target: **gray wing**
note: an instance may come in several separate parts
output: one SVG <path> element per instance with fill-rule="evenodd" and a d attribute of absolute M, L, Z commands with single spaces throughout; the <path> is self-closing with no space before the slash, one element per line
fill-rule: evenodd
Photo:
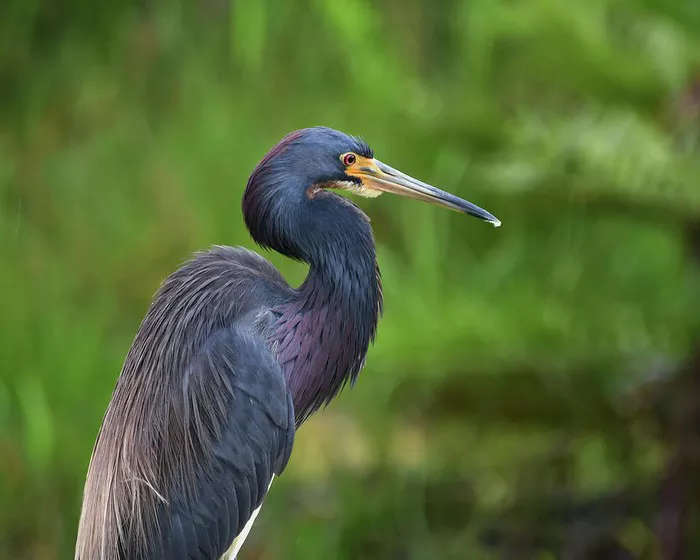
<path fill-rule="evenodd" d="M 253 513 L 262 503 L 274 474 L 279 475 L 285 467 L 291 452 L 295 429 L 293 405 L 280 367 L 266 344 L 254 334 L 244 330 L 232 329 L 216 332 L 193 367 L 188 379 L 190 386 L 206 378 L 208 387 L 218 385 L 220 390 L 211 396 L 214 401 L 203 405 L 221 408 L 221 425 L 206 425 L 206 421 L 196 417 L 198 411 L 193 408 L 190 423 L 205 422 L 196 429 L 210 430 L 213 434 L 211 453 L 205 453 L 198 466 L 195 485 L 187 485 L 190 496 L 185 495 L 175 487 L 168 505 L 162 505 L 159 511 L 161 542 L 153 544 L 151 559 L 192 560 L 216 560 L 227 550 Z"/>

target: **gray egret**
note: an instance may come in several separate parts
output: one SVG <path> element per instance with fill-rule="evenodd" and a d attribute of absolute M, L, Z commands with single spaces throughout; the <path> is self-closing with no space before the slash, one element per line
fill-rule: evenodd
<path fill-rule="evenodd" d="M 389 192 L 437 204 L 500 226 L 500 220 L 478 206 L 411 177 L 375 159 L 367 143 L 330 128 L 316 127 L 288 133 L 257 165 L 250 176 L 242 200 L 244 221 L 255 243 L 310 266 L 307 277 L 298 288 L 291 287 L 269 261 L 249 249 L 218 246 L 197 254 L 162 282 L 130 348 L 100 428 L 87 473 L 75 555 L 76 560 L 211 560 L 236 558 L 275 477 L 281 475 L 291 455 L 296 429 L 312 414 L 333 399 L 347 383 L 356 381 L 374 337 L 384 301 L 370 220 L 355 204 L 332 189 L 369 197 Z"/>

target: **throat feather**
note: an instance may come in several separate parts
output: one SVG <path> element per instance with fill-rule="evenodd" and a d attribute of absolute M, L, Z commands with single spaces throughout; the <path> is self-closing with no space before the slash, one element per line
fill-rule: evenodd
<path fill-rule="evenodd" d="M 382 306 L 381 282 L 375 259 L 364 277 L 348 270 L 340 282 L 323 271 L 312 269 L 304 285 L 299 291 L 299 297 L 279 310 L 280 315 L 272 336 L 272 341 L 277 349 L 277 358 L 285 373 L 288 385 L 293 397 L 297 427 L 321 407 L 329 403 L 343 388 L 347 383 L 355 381 L 363 365 L 369 346 L 373 340 Z"/>

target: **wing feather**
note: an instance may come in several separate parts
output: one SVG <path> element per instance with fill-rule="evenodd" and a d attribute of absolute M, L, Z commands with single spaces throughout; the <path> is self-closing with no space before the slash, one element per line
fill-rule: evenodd
<path fill-rule="evenodd" d="M 215 560 L 222 556 L 241 532 L 252 515 L 262 504 L 273 476 L 281 473 L 289 458 L 294 431 L 293 411 L 282 372 L 266 345 L 253 334 L 230 331 L 219 337 L 208 348 L 206 358 L 198 361 L 203 367 L 193 375 L 226 375 L 232 388 L 231 396 L 224 424 L 216 428 L 220 434 L 214 443 L 211 461 L 202 462 L 196 477 L 196 486 L 192 500 L 182 500 L 177 490 L 172 493 L 170 506 L 162 506 L 160 515 L 173 520 L 162 536 L 163 542 L 161 549 L 184 546 L 182 558 L 193 560 Z"/>
<path fill-rule="evenodd" d="M 271 264 L 258 255 L 244 249 L 217 247 L 199 254 L 167 278 L 159 290 L 133 342 L 98 435 L 87 476 L 75 556 L 76 560 L 216 560 L 230 547 L 264 499 L 273 475 L 282 473 L 292 452 L 295 426 L 293 404 L 282 371 L 265 336 L 275 319 L 269 305 L 288 298 L 291 290 Z"/>

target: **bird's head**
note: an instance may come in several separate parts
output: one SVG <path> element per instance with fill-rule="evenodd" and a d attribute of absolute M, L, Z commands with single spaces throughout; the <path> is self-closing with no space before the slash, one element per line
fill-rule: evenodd
<path fill-rule="evenodd" d="M 294 226 L 288 216 L 296 203 L 302 202 L 303 209 L 310 214 L 322 213 L 323 203 L 329 200 L 328 189 L 344 191 L 371 199 L 388 192 L 432 203 L 485 220 L 498 227 L 501 223 L 495 216 L 472 203 L 409 176 L 376 159 L 371 148 L 360 139 L 326 127 L 313 127 L 292 132 L 283 138 L 263 159 L 251 174 L 243 200 L 244 215 L 249 229 L 258 242 L 290 254 L 290 247 L 280 246 L 279 239 L 270 244 L 271 235 L 278 238 L 281 230 Z M 286 238 L 298 238 L 302 234 L 296 226 L 294 232 L 287 232 Z"/>

